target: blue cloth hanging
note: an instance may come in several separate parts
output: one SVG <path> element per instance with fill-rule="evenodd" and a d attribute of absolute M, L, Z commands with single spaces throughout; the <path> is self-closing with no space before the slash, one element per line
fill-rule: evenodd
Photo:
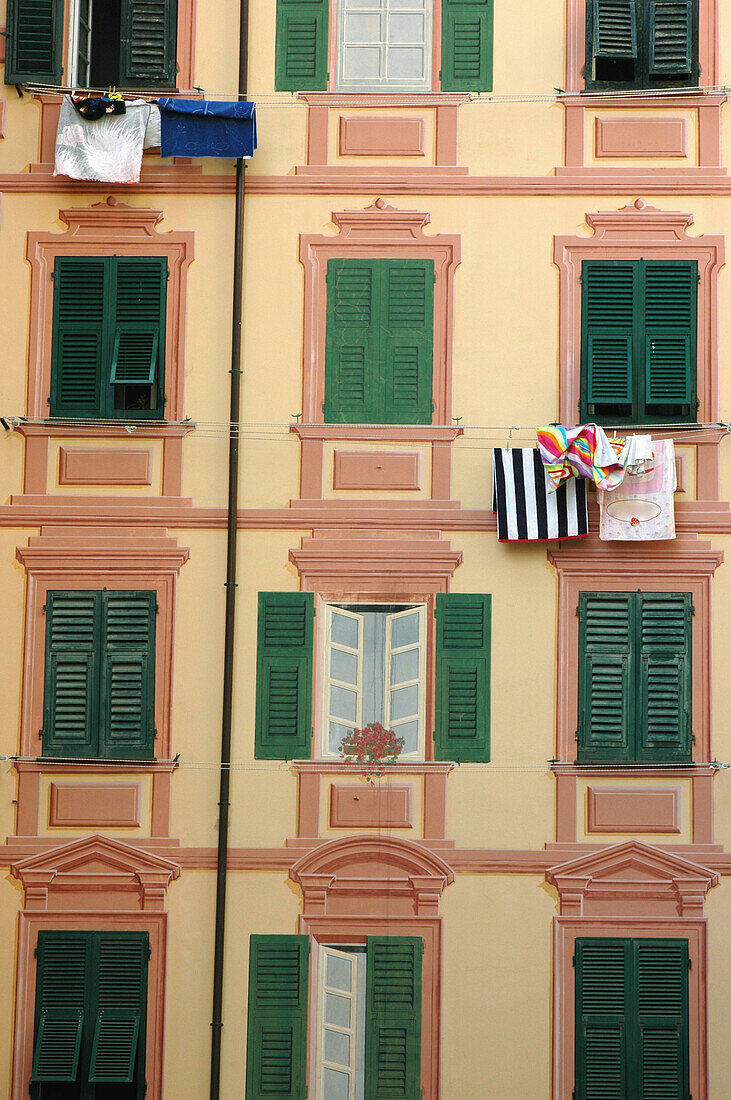
<path fill-rule="evenodd" d="M 232 159 L 251 157 L 257 146 L 255 103 L 246 101 L 226 102 L 215 102 L 164 97 L 158 100 L 161 116 L 161 156 L 202 157 L 212 157 Z"/>

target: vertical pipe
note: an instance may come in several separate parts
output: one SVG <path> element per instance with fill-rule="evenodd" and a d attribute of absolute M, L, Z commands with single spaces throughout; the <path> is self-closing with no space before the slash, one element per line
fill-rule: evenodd
<path fill-rule="evenodd" d="M 210 1100 L 219 1100 L 220 1094 L 223 984 L 224 971 L 228 836 L 229 830 L 232 707 L 235 643 L 235 617 L 237 562 L 237 529 L 242 328 L 242 299 L 245 191 L 245 161 L 238 157 L 236 167 L 232 323 L 232 348 L 230 378 L 230 428 L 228 474 L 227 529 L 227 557 L 225 591 L 225 620 L 220 768 L 218 848 L 217 855 L 216 894 L 210 1083 Z M 248 47 L 248 0 L 240 0 L 238 100 L 246 100 Z"/>

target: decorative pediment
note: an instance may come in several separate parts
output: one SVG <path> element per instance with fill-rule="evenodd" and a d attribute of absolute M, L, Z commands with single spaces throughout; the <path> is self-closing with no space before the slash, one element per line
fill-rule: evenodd
<path fill-rule="evenodd" d="M 179 865 L 119 840 L 96 834 L 45 851 L 11 865 L 11 873 L 22 882 L 26 893 L 26 909 L 97 909 L 102 903 L 104 909 L 149 910 L 163 909 L 166 887 L 181 873 Z"/>
<path fill-rule="evenodd" d="M 667 851 L 633 839 L 549 868 L 546 874 L 547 881 L 556 887 L 560 895 L 562 916 L 591 916 L 608 915 L 617 916 L 702 915 L 704 900 L 708 890 L 719 883 L 719 873 Z"/>
<path fill-rule="evenodd" d="M 302 887 L 305 916 L 324 915 L 354 915 L 366 912 L 373 915 L 384 909 L 395 914 L 436 916 L 441 894 L 445 886 L 454 881 L 454 872 L 440 857 L 422 845 L 406 840 L 384 835 L 366 835 L 334 840 L 313 849 L 291 868 L 290 877 Z"/>

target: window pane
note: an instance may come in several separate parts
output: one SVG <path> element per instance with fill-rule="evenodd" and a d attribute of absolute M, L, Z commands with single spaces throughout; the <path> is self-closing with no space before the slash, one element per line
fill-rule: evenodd
<path fill-rule="evenodd" d="M 394 14 L 389 16 L 389 42 L 422 44 L 425 39 L 424 16 L 419 13 L 410 13 L 408 14 Z"/>
<path fill-rule="evenodd" d="M 349 1094 L 349 1075 L 326 1067 L 323 1070 L 323 1100 L 348 1100 Z"/>
<path fill-rule="evenodd" d="M 351 985 L 352 967 L 349 961 L 338 956 L 327 953 L 326 974 L 326 982 L 327 986 L 346 992 L 351 992 Z"/>
<path fill-rule="evenodd" d="M 329 725 L 328 752 L 339 753 L 341 750 L 341 743 L 344 737 L 353 730 L 353 725 L 348 726 L 344 724 L 341 725 L 331 721 Z"/>
<path fill-rule="evenodd" d="M 380 66 L 380 47 L 352 47 L 345 47 L 344 56 L 344 69 L 348 79 L 374 79 L 379 76 Z"/>
<path fill-rule="evenodd" d="M 398 10 L 424 10 L 424 5 L 423 0 L 390 0 L 389 7 L 391 11 Z"/>
<path fill-rule="evenodd" d="M 419 642 L 419 625 L 420 617 L 419 612 L 415 610 L 412 614 L 404 615 L 393 619 L 391 624 L 392 632 L 392 648 L 398 648 Z"/>
<path fill-rule="evenodd" d="M 390 47 L 388 51 L 387 70 L 387 78 L 417 79 L 424 76 L 424 47 Z"/>
<path fill-rule="evenodd" d="M 325 1000 L 325 1022 L 336 1026 L 345 1027 L 350 1027 L 350 1006 L 351 1002 L 348 998 L 329 993 L 326 993 Z"/>
<path fill-rule="evenodd" d="M 333 610 L 331 618 L 331 633 L 332 641 L 338 644 L 347 646 L 353 649 L 357 649 L 359 643 L 358 639 L 359 623 L 357 619 L 340 614 Z"/>
<path fill-rule="evenodd" d="M 391 692 L 390 720 L 393 721 L 411 716 L 418 713 L 418 689 L 417 684 L 409 687 L 396 689 Z"/>
<path fill-rule="evenodd" d="M 346 1067 L 350 1065 L 350 1038 L 347 1034 L 326 1029 L 324 1041 L 324 1056 L 325 1060 Z"/>
<path fill-rule="evenodd" d="M 357 694 L 353 691 L 338 686 L 332 685 L 330 689 L 330 713 L 335 717 L 340 718 L 347 722 L 355 722 L 357 710 Z"/>
<path fill-rule="evenodd" d="M 418 721 L 415 720 L 395 726 L 395 732 L 398 737 L 402 737 L 405 743 L 401 751 L 403 754 L 417 752 L 419 745 L 419 734 Z"/>
<path fill-rule="evenodd" d="M 373 13 L 346 14 L 345 31 L 348 43 L 379 43 L 381 39 L 381 14 Z"/>
<path fill-rule="evenodd" d="M 358 660 L 356 655 L 342 651 L 343 650 L 331 649 L 331 678 L 337 680 L 357 686 Z"/>
<path fill-rule="evenodd" d="M 391 668 L 391 681 L 395 684 L 402 683 L 406 681 L 418 679 L 419 673 L 419 653 L 418 648 L 397 653 L 392 655 Z"/>

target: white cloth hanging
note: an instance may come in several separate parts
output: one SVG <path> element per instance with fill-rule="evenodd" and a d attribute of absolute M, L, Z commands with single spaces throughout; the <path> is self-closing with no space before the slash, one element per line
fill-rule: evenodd
<path fill-rule="evenodd" d="M 130 104 L 123 115 L 105 115 L 96 120 L 88 120 L 78 113 L 69 97 L 65 96 L 61 105 L 56 141 L 54 175 L 66 175 L 73 179 L 119 183 L 139 183 L 145 134 L 150 116 L 150 104 L 140 100 L 138 105 Z"/>
<path fill-rule="evenodd" d="M 625 474 L 635 475 L 647 472 L 653 464 L 653 452 L 652 439 L 650 435 L 628 435 L 623 448 L 619 456 L 619 461 L 625 468 Z"/>
<path fill-rule="evenodd" d="M 651 465 L 644 473 L 627 475 L 621 485 L 611 493 L 597 489 L 597 495 L 600 511 L 600 539 L 607 541 L 655 541 L 675 538 L 674 505 L 674 495 L 677 485 L 674 444 L 672 439 L 653 441 L 653 459 Z"/>

